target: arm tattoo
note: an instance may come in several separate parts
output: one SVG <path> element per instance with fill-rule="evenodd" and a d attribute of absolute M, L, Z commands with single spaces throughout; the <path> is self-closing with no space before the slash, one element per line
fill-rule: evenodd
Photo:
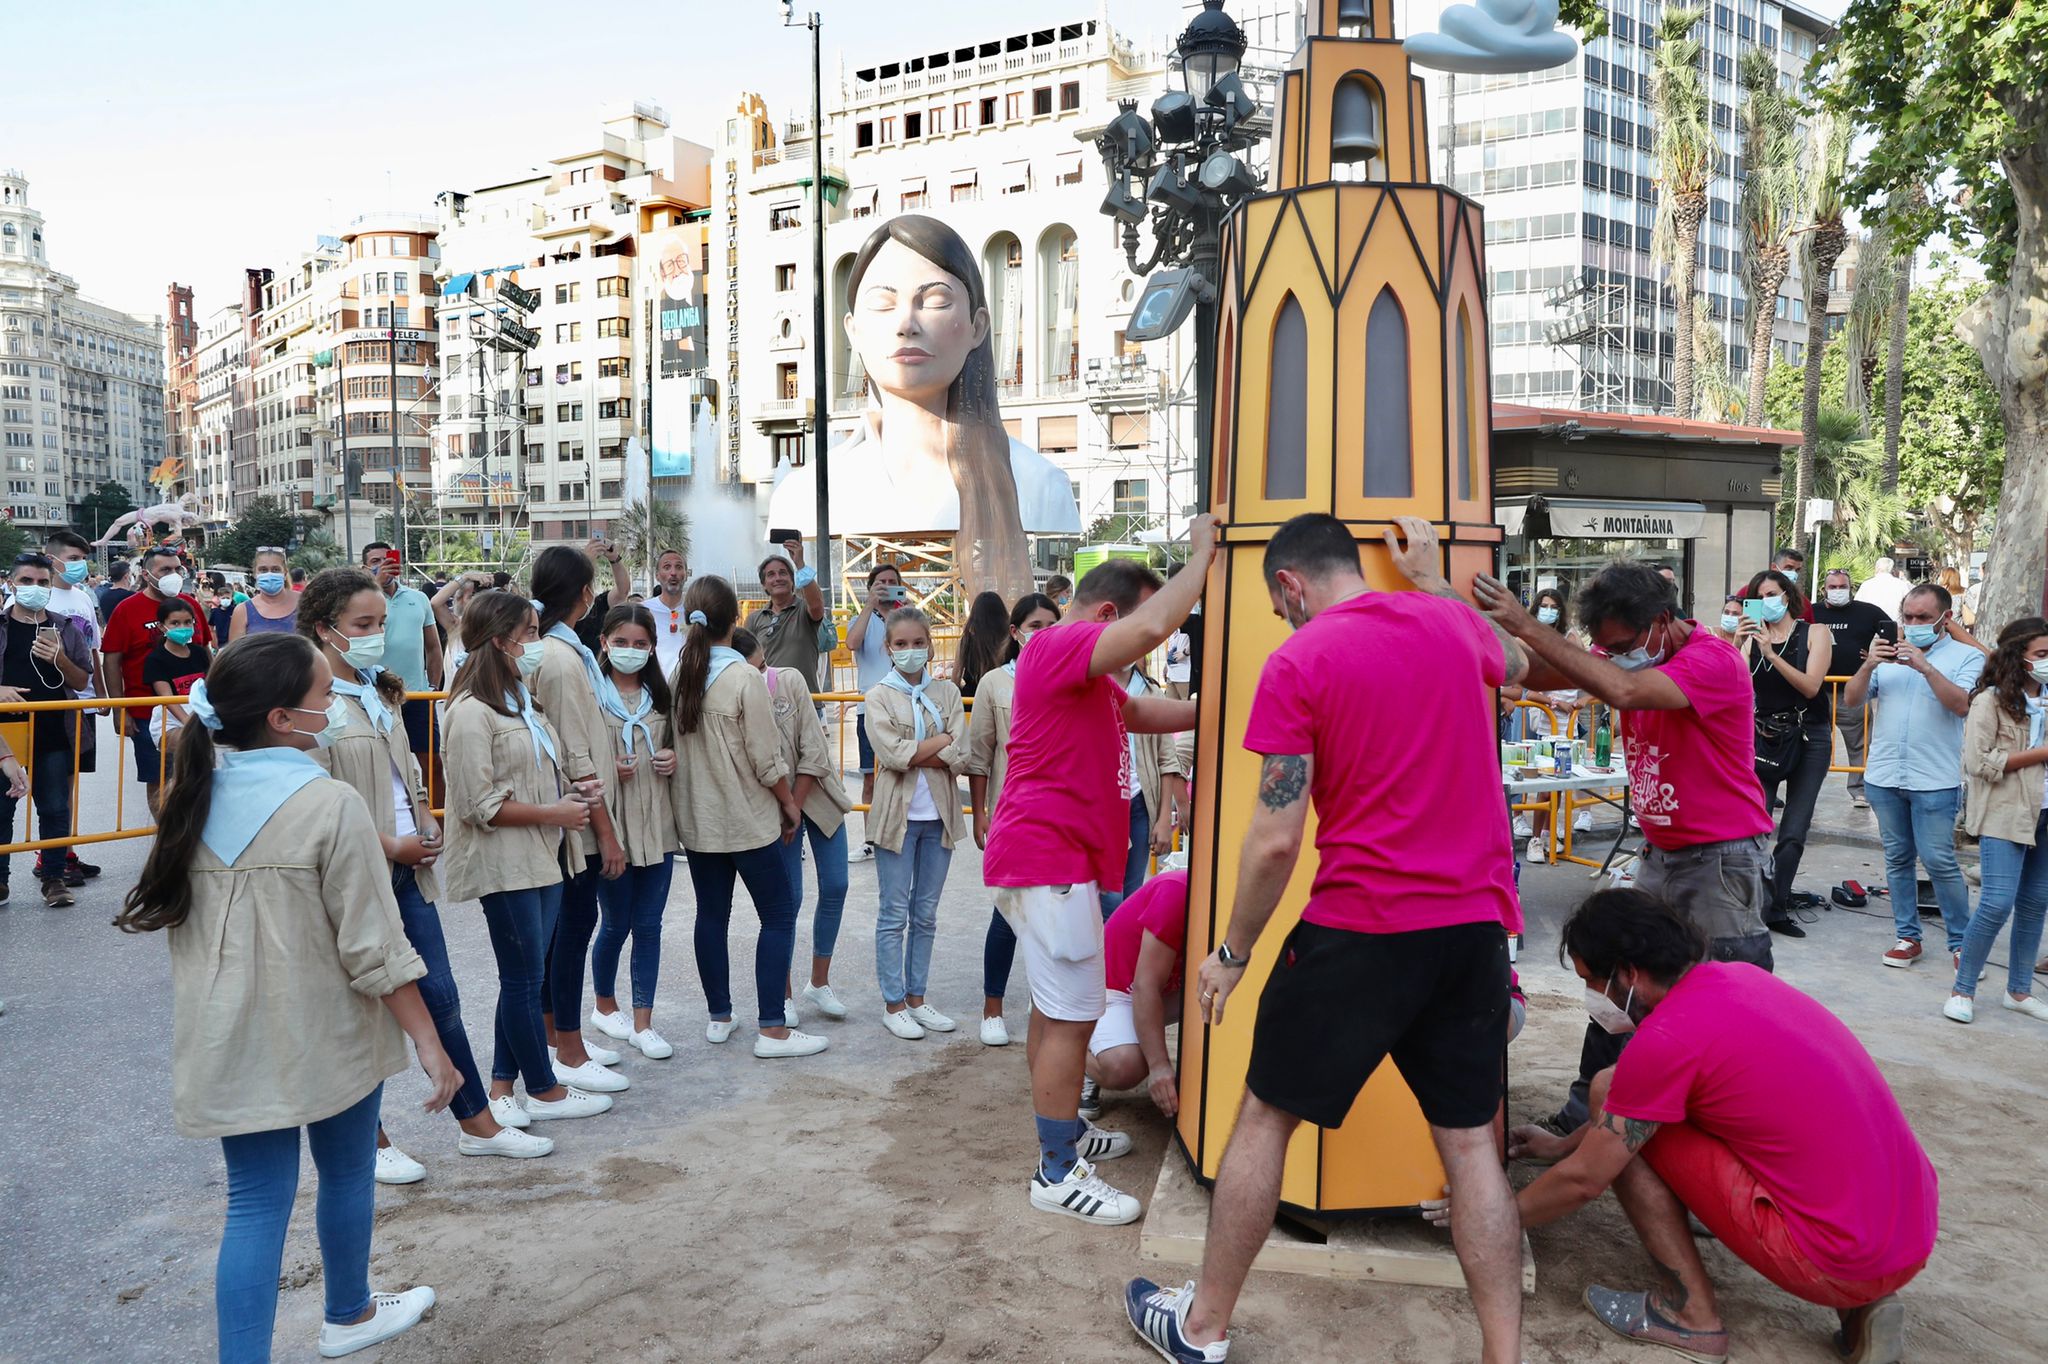
<path fill-rule="evenodd" d="M 1631 1154 L 1638 1153 L 1659 1128 L 1659 1123 L 1622 1117 L 1602 1110 L 1599 1120 L 1600 1126 L 1620 1137 Z"/>
<path fill-rule="evenodd" d="M 1260 801 L 1267 809 L 1277 811 L 1283 810 L 1300 800 L 1307 785 L 1308 758 L 1300 755 L 1267 756 L 1262 771 L 1260 789 Z"/>

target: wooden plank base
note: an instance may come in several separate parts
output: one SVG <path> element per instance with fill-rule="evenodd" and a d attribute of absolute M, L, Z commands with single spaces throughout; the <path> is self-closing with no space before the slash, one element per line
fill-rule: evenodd
<path fill-rule="evenodd" d="M 1308 1275 L 1338 1280 L 1371 1281 L 1460 1289 L 1465 1283 L 1449 1237 L 1417 1218 L 1348 1219 L 1323 1225 L 1321 1241 L 1303 1224 L 1288 1218 L 1277 1224 L 1256 1257 L 1254 1269 Z M 1178 1153 L 1168 1150 L 1141 1229 L 1140 1255 L 1150 1261 L 1198 1268 L 1202 1257 L 1210 1199 Z M 1522 1239 L 1522 1278 L 1524 1295 L 1534 1295 L 1536 1279 L 1532 1249 L 1525 1233 Z"/>

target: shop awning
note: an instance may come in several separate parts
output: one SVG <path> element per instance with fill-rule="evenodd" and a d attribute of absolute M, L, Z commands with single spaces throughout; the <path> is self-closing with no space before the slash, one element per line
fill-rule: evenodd
<path fill-rule="evenodd" d="M 443 287 L 443 297 L 452 297 L 466 294 L 475 278 L 475 272 L 468 272 L 452 276 Z"/>
<path fill-rule="evenodd" d="M 1016 193 L 1028 191 L 1030 184 L 1030 172 L 1031 162 L 1027 159 L 1005 162 L 1002 173 L 1002 193 Z"/>
<path fill-rule="evenodd" d="M 1707 511 L 1703 503 L 1617 499 L 1613 500 L 1539 496 L 1497 505 L 1495 520 L 1512 536 L 1528 534 L 1535 538 L 1562 539 L 1691 539 L 1701 535 Z"/>

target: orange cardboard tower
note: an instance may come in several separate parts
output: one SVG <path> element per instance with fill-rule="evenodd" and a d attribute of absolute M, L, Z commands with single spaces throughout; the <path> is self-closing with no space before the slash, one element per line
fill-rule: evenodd
<path fill-rule="evenodd" d="M 1259 669 L 1288 629 L 1273 613 L 1261 572 L 1262 556 L 1275 528 L 1302 512 L 1333 513 L 1356 531 L 1368 583 L 1381 591 L 1407 588 L 1379 539 L 1396 515 L 1432 521 L 1442 540 L 1445 576 L 1462 588 L 1490 566 L 1502 532 L 1492 523 L 1488 363 L 1481 208 L 1430 180 L 1424 91 L 1393 31 L 1393 0 L 1310 0 L 1308 36 L 1283 78 L 1269 192 L 1244 200 L 1224 226 L 1219 271 L 1218 375 L 1210 501 L 1228 529 L 1207 586 L 1187 959 L 1198 963 L 1222 940 L 1259 780 L 1259 760 L 1242 746 Z M 1415 1099 L 1390 1063 L 1372 1077 L 1341 1128 L 1299 1127 L 1288 1150 L 1281 1205 L 1312 1216 L 1409 1209 L 1440 1192 L 1445 1177 Z M 1181 1034 L 1179 1140 L 1201 1183 L 1214 1181 L 1243 1093 L 1256 1002 L 1279 946 L 1298 919 L 1316 868 L 1310 842 L 1220 1027 L 1200 1025 L 1193 969 L 1187 973 Z M 1401 772 L 1358 772 L 1360 783 L 1400 782 Z M 1399 659 L 1358 659 L 1358 667 L 1399 666 Z"/>

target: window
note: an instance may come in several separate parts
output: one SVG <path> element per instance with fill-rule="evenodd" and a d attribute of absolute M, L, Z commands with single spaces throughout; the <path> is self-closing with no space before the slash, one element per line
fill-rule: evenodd
<path fill-rule="evenodd" d="M 1005 121 L 1013 121 L 1022 117 L 1024 92 L 1014 91 L 1006 94 L 1004 98 L 1004 113 Z"/>
<path fill-rule="evenodd" d="M 912 111 L 903 115 L 904 125 L 904 135 L 907 140 L 920 139 L 923 135 L 923 116 L 920 112 Z"/>
<path fill-rule="evenodd" d="M 602 278 L 597 281 L 597 297 L 629 297 L 631 280 L 628 276 L 621 275 Z"/>
<path fill-rule="evenodd" d="M 392 291 L 397 294 L 407 294 L 411 293 L 410 282 L 412 277 L 410 271 L 399 271 L 393 273 L 392 279 L 393 283 Z"/>
<path fill-rule="evenodd" d="M 584 457 L 584 444 L 580 441 L 565 441 L 557 443 L 557 459 L 565 461 L 582 461 Z"/>
<path fill-rule="evenodd" d="M 1032 113 L 1034 117 L 1049 115 L 1053 112 L 1053 92 L 1051 87 L 1037 87 L 1032 92 Z"/>
<path fill-rule="evenodd" d="M 630 336 L 630 319 L 623 317 L 599 319 L 597 323 L 597 335 L 601 338 L 624 338 Z"/>
<path fill-rule="evenodd" d="M 979 126 L 990 126 L 996 122 L 996 99 L 992 97 L 985 97 L 980 100 L 979 117 Z"/>
<path fill-rule="evenodd" d="M 1113 514 L 1130 517 L 1145 517 L 1150 513 L 1149 479 L 1120 479 L 1113 482 Z"/>
<path fill-rule="evenodd" d="M 879 140 L 882 145 L 889 145 L 895 143 L 897 139 L 897 120 L 895 116 L 885 116 L 880 120 L 879 135 Z"/>
<path fill-rule="evenodd" d="M 972 127 L 972 103 L 965 101 L 953 104 L 953 126 L 956 131 L 966 131 Z"/>
<path fill-rule="evenodd" d="M 784 433 L 775 435 L 772 439 L 773 459 L 776 464 L 786 464 L 791 467 L 801 467 L 805 461 L 806 438 L 803 433 Z"/>
<path fill-rule="evenodd" d="M 536 425 L 543 421 L 545 416 L 545 407 L 531 404 L 523 409 L 523 419 L 527 425 Z"/>
<path fill-rule="evenodd" d="M 1456 371 L 1453 398 L 1456 404 L 1456 420 L 1457 496 L 1468 500 L 1474 497 L 1476 441 L 1474 434 L 1477 418 L 1474 411 L 1477 401 L 1472 385 L 1474 364 L 1472 331 L 1467 308 L 1461 300 L 1456 323 L 1455 360 Z"/>
<path fill-rule="evenodd" d="M 900 197 L 900 207 L 902 211 L 920 211 L 928 206 L 928 193 L 921 183 L 917 188 L 905 190 Z"/>
<path fill-rule="evenodd" d="M 866 149 L 875 146 L 873 121 L 861 121 L 856 126 L 856 146 L 860 149 Z"/>
<path fill-rule="evenodd" d="M 1364 481 L 1365 497 L 1407 497 L 1413 495 L 1413 470 L 1410 455 L 1410 384 L 1406 320 L 1391 288 L 1383 288 L 1368 317 Z"/>
<path fill-rule="evenodd" d="M 598 363 L 598 377 L 603 378 L 628 378 L 628 361 L 626 357 L 602 357 Z"/>
<path fill-rule="evenodd" d="M 556 284 L 554 291 L 554 302 L 558 304 L 567 304 L 579 301 L 580 295 L 580 283 L 576 282 Z"/>
<path fill-rule="evenodd" d="M 798 384 L 798 366 L 792 362 L 777 365 L 777 390 L 781 399 L 786 401 L 798 399 L 800 395 Z"/>
<path fill-rule="evenodd" d="M 557 500 L 566 502 L 584 500 L 587 486 L 586 482 L 576 482 L 559 484 Z"/>
<path fill-rule="evenodd" d="M 943 135 L 945 128 L 945 111 L 943 107 L 933 107 L 929 112 L 927 119 L 927 133 L 934 137 Z"/>
<path fill-rule="evenodd" d="M 1264 495 L 1269 500 L 1294 500 L 1306 496 L 1308 339 L 1305 318 L 1298 301 L 1290 294 L 1283 302 L 1275 321 L 1271 350 L 1265 460 Z"/>
<path fill-rule="evenodd" d="M 616 500 L 622 496 L 622 480 L 602 480 L 599 486 L 599 498 L 609 500 Z"/>
<path fill-rule="evenodd" d="M 584 406 L 581 402 L 557 404 L 556 421 L 561 422 L 582 421 L 584 414 Z"/>
<path fill-rule="evenodd" d="M 1078 110 L 1081 106 L 1079 81 L 1063 82 L 1059 88 L 1059 108 L 1062 113 Z"/>
<path fill-rule="evenodd" d="M 571 208 L 569 215 L 571 222 L 588 222 L 591 210 L 588 205 Z"/>
<path fill-rule="evenodd" d="M 770 230 L 780 230 L 800 227 L 801 221 L 799 205 L 792 203 L 777 205 L 771 208 L 770 221 Z"/>
<path fill-rule="evenodd" d="M 794 290 L 796 283 L 796 266 L 792 263 L 785 263 L 776 265 L 774 274 L 775 282 L 775 288 L 777 292 L 788 292 Z"/>
<path fill-rule="evenodd" d="M 620 398 L 618 399 L 599 400 L 599 419 L 612 420 L 628 420 L 631 415 L 631 398 Z"/>
<path fill-rule="evenodd" d="M 557 323 L 555 330 L 555 340 L 557 344 L 581 341 L 581 322 Z"/>
<path fill-rule="evenodd" d="M 545 446 L 540 443 L 530 443 L 525 445 L 525 458 L 528 463 L 539 463 L 545 460 Z"/>

